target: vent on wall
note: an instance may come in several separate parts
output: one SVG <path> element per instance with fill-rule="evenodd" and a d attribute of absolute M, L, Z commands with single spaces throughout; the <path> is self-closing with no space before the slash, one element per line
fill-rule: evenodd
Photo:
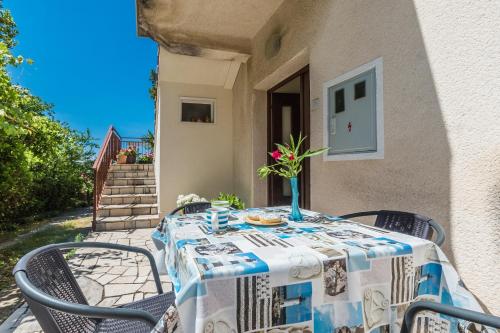
<path fill-rule="evenodd" d="M 269 59 L 276 56 L 279 52 L 281 48 L 282 44 L 282 38 L 284 34 L 284 32 L 282 29 L 278 29 L 270 35 L 266 41 L 265 46 L 265 56 L 268 60 Z"/>

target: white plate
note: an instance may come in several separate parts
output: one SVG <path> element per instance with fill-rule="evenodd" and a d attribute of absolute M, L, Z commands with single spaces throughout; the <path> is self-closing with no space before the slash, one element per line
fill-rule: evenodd
<path fill-rule="evenodd" d="M 246 223 L 253 225 L 260 226 L 279 226 L 285 224 L 286 222 L 285 220 L 281 219 L 282 220 L 274 223 L 264 223 L 259 220 L 260 221 L 254 220 L 253 220 L 247 217 L 246 219 Z"/>

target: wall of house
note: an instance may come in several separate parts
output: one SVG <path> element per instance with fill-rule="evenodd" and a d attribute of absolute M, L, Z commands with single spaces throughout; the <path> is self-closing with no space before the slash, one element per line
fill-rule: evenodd
<path fill-rule="evenodd" d="M 159 172 L 159 186 L 161 193 L 159 200 L 159 209 L 161 216 L 175 208 L 177 196 L 181 194 L 196 193 L 208 199 L 214 198 L 220 191 L 233 192 L 233 134 L 232 95 L 231 90 L 227 90 L 217 86 L 175 83 L 160 81 L 159 86 L 160 103 L 158 121 L 161 131 L 160 141 Z M 212 98 L 216 100 L 216 120 L 214 124 L 180 122 L 180 97 L 193 97 Z"/>
<path fill-rule="evenodd" d="M 248 153 L 234 156 L 243 191 L 249 181 L 252 187 L 243 195 L 250 196 L 250 205 L 263 205 L 267 201 L 265 183 L 254 176 L 256 167 L 265 161 L 266 143 L 266 90 L 305 64 L 310 64 L 311 99 L 320 98 L 320 108 L 311 111 L 311 145 L 315 147 L 323 146 L 322 97 L 322 83 L 379 57 L 383 58 L 384 95 L 385 159 L 377 160 L 324 162 L 320 157 L 311 160 L 311 203 L 314 210 L 335 214 L 382 208 L 417 212 L 432 217 L 444 226 L 448 237 L 444 249 L 468 287 L 493 313 L 500 314 L 498 255 L 500 251 L 500 127 L 498 106 L 500 102 L 499 88 L 500 49 L 497 40 L 500 35 L 497 20 L 500 14 L 500 5 L 485 1 L 438 2 L 402 0 L 358 1 L 286 1 L 254 38 L 252 56 L 245 69 L 237 78 L 233 95 L 233 107 L 246 116 L 233 118 L 237 145 L 253 147 L 253 163 L 247 163 Z M 281 50 L 272 58 L 264 45 L 272 33 L 282 33 Z M 246 126 L 252 133 L 239 133 Z"/>
<path fill-rule="evenodd" d="M 162 86 L 158 85 L 157 90 L 157 96 L 155 108 L 155 125 L 154 134 L 155 138 L 154 147 L 154 164 L 155 178 L 156 192 L 157 198 L 161 198 L 161 188 L 160 188 L 162 177 L 161 171 L 162 151 L 162 135 L 161 130 L 162 126 L 160 114 L 161 98 L 161 87 Z M 162 206 L 158 201 L 158 207 Z"/>

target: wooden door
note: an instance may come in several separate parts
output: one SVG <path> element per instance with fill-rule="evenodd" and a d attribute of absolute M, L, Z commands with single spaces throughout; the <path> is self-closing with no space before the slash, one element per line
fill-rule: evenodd
<path fill-rule="evenodd" d="M 268 150 L 273 152 L 276 148 L 275 143 L 288 143 L 290 134 L 291 134 L 297 139 L 300 133 L 307 138 L 303 144 L 302 149 L 303 151 L 309 148 L 309 77 L 308 66 L 302 69 L 268 91 Z M 268 179 L 268 206 L 286 205 L 290 205 L 291 201 L 291 193 L 288 181 L 278 176 L 270 176 Z M 310 208 L 309 163 L 307 159 L 303 166 L 303 172 L 298 176 L 300 193 L 300 206 L 304 208 Z M 293 81 L 299 83 L 298 87 L 291 92 L 281 92 Z M 273 160 L 269 155 L 268 160 L 268 164 L 273 163 Z"/>

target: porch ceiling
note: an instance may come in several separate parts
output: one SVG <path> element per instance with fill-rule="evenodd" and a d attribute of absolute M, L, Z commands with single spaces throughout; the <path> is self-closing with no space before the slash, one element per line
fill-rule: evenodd
<path fill-rule="evenodd" d="M 251 40 L 255 35 L 281 4 L 284 0 L 182 0 L 136 0 L 137 12 L 137 26 L 138 34 L 142 36 L 148 36 L 154 39 L 169 52 L 183 55 L 198 56 L 224 60 L 237 60 L 238 55 L 250 55 Z"/>
<path fill-rule="evenodd" d="M 226 89 L 232 89 L 241 63 L 239 61 L 219 60 L 175 54 L 169 52 L 160 46 L 159 61 L 159 81 L 183 83 L 220 86 Z"/>

